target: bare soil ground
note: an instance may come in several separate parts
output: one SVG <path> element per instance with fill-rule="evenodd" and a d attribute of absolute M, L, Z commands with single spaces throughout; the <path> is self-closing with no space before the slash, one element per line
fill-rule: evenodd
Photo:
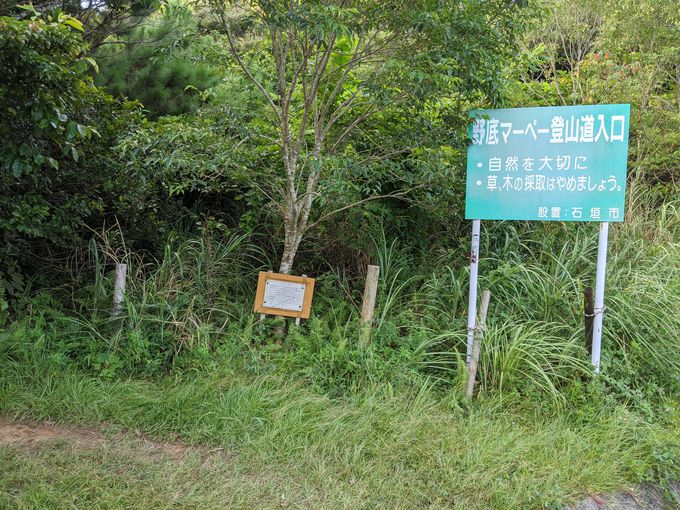
<path fill-rule="evenodd" d="M 13 422 L 3 417 L 0 417 L 0 445 L 8 444 L 13 445 L 30 446 L 36 442 L 63 439 L 71 440 L 80 446 L 90 446 L 94 444 L 100 444 L 104 439 L 100 432 L 92 430 L 62 427 L 49 422 L 45 423 Z"/>
<path fill-rule="evenodd" d="M 108 434 L 97 428 L 88 428 L 58 425 L 51 422 L 44 422 L 40 423 L 27 421 L 16 422 L 0 416 L 0 446 L 7 445 L 29 448 L 41 442 L 48 441 L 68 441 L 74 448 L 89 449 L 104 447 L 114 442 L 133 439 L 135 447 L 139 452 L 143 451 L 146 456 L 163 456 L 178 460 L 189 454 L 199 453 L 204 461 L 209 461 L 211 455 L 219 456 L 222 461 L 228 458 L 224 450 L 220 448 L 212 449 L 188 446 L 180 443 L 155 441 L 146 437 L 138 431 L 121 432 Z"/>

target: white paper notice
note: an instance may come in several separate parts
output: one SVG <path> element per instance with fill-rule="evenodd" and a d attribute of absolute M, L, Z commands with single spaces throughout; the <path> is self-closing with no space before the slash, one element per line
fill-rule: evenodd
<path fill-rule="evenodd" d="M 263 306 L 269 308 L 273 308 L 292 311 L 301 311 L 303 306 L 304 297 L 306 285 L 304 284 L 274 280 L 267 280 L 265 287 Z"/>

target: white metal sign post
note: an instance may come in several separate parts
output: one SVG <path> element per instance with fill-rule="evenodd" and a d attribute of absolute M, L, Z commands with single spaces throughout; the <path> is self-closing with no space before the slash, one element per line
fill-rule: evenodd
<path fill-rule="evenodd" d="M 477 295 L 481 220 L 502 220 L 588 222 L 599 223 L 599 235 L 591 360 L 596 373 L 600 371 L 608 232 L 609 222 L 622 222 L 624 217 L 630 109 L 628 104 L 610 104 L 482 110 L 473 111 L 468 134 L 472 144 L 468 146 L 465 218 L 472 220 L 466 362 L 470 363 L 477 319 Z"/>
<path fill-rule="evenodd" d="M 467 322 L 467 347 L 466 362 L 469 367 L 471 359 L 476 325 L 477 309 L 478 268 L 479 262 L 480 228 L 481 224 L 481 220 L 473 220 L 472 225 L 472 237 L 470 257 L 470 270 L 469 293 L 468 315 Z"/>
<path fill-rule="evenodd" d="M 592 353 L 591 358 L 595 373 L 599 373 L 600 369 L 602 331 L 604 308 L 604 298 L 607 254 L 608 234 L 609 222 L 600 222 L 596 276 L 595 301 L 593 323 Z"/>
<path fill-rule="evenodd" d="M 591 362 L 596 373 L 600 373 L 601 343 L 603 327 L 604 305 L 604 298 L 608 241 L 608 222 L 601 222 L 599 226 L 599 235 L 597 260 L 595 297 Z M 467 340 L 466 363 L 469 367 L 472 354 L 477 315 L 478 278 L 480 233 L 481 221 L 473 219 L 470 258 L 469 295 L 467 325 Z"/>

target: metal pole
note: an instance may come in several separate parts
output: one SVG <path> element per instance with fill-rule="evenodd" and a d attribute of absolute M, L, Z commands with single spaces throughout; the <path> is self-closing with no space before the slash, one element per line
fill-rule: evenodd
<path fill-rule="evenodd" d="M 596 275 L 595 302 L 593 328 L 592 353 L 591 361 L 594 367 L 595 374 L 600 372 L 601 345 L 603 317 L 604 311 L 604 300 L 606 265 L 608 236 L 608 222 L 600 222 L 598 251 Z"/>
<path fill-rule="evenodd" d="M 469 367 L 472 354 L 476 324 L 477 310 L 478 265 L 479 261 L 479 252 L 480 230 L 481 220 L 473 220 L 472 227 L 472 233 L 470 259 L 469 303 L 468 308 L 467 333 L 467 347 L 466 362 Z"/>
<path fill-rule="evenodd" d="M 126 280 L 127 264 L 121 263 L 116 264 L 113 303 L 112 316 L 116 317 L 120 315 L 125 292 Z"/>

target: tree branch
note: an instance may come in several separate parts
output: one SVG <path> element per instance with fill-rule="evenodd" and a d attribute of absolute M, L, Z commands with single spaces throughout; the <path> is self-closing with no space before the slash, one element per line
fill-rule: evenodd
<path fill-rule="evenodd" d="M 281 114 L 273 101 L 270 94 L 261 83 L 257 80 L 243 60 L 234 41 L 233 36 L 229 28 L 229 25 L 224 16 L 224 12 L 220 9 L 220 16 L 229 44 L 232 54 L 248 78 L 258 89 L 264 97 L 275 114 L 277 119 L 281 120 Z"/>
<path fill-rule="evenodd" d="M 314 228 L 327 219 L 334 215 L 357 206 L 371 201 L 388 198 L 398 198 L 406 196 L 415 190 L 424 187 L 424 183 L 409 189 L 387 194 L 377 195 L 373 195 L 334 210 L 321 216 L 321 217 L 308 225 L 307 230 Z"/>

